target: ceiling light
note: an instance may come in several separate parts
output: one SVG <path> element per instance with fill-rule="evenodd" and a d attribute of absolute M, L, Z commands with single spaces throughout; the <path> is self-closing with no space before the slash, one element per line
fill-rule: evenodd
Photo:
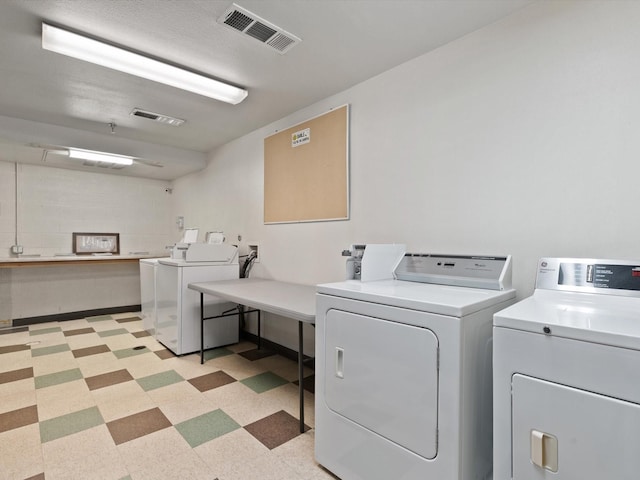
<path fill-rule="evenodd" d="M 85 160 L 126 165 L 133 165 L 133 158 L 126 156 L 94 151 L 71 148 L 68 149 L 70 159 L 76 159 Z"/>
<path fill-rule="evenodd" d="M 247 90 L 212 79 L 108 44 L 43 23 L 42 28 L 42 47 L 48 50 L 151 80 L 232 104 L 239 104 L 248 94 Z"/>

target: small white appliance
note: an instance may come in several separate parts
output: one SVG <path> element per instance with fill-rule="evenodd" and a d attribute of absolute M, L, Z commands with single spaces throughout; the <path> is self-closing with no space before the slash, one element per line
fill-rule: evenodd
<path fill-rule="evenodd" d="M 141 314 L 143 325 L 143 329 L 149 333 L 155 338 L 155 334 L 157 317 L 156 286 L 156 280 L 158 263 L 161 258 L 147 258 L 139 260 L 141 301 Z"/>
<path fill-rule="evenodd" d="M 162 259 L 158 261 L 157 282 L 157 312 L 156 339 L 177 355 L 192 353 L 200 350 L 200 294 L 187 286 L 191 283 L 239 278 L 239 269 L 237 247 L 226 244 L 205 244 L 189 243 L 184 252 L 184 259 Z M 239 336 L 238 317 L 236 315 L 205 322 L 204 339 L 204 349 L 237 343 Z M 206 316 L 215 316 L 233 308 L 234 305 L 207 294 L 204 306 Z"/>
<path fill-rule="evenodd" d="M 494 476 L 496 480 L 519 479 L 587 480 L 596 479 L 634 480 L 639 478 L 640 466 L 640 300 L 640 261 L 558 258 L 544 258 L 539 261 L 535 290 L 532 296 L 496 314 L 494 318 Z"/>
<path fill-rule="evenodd" d="M 492 461 L 491 336 L 493 313 L 515 302 L 515 292 L 511 287 L 511 257 L 460 256 L 407 253 L 395 270 L 395 279 L 366 282 L 353 280 L 317 286 L 316 342 L 315 455 L 318 462 L 344 480 L 457 480 L 484 479 L 490 474 Z"/>

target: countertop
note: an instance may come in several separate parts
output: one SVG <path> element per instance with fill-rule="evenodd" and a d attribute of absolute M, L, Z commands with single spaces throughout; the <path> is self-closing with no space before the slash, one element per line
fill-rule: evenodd
<path fill-rule="evenodd" d="M 169 256 L 166 252 L 158 253 L 133 253 L 128 254 L 112 255 L 67 255 L 45 256 L 35 256 L 27 255 L 15 257 L 0 257 L 0 268 L 8 268 L 38 266 L 55 266 L 94 263 L 126 263 L 137 262 L 141 259 L 148 258 L 165 258 Z"/>

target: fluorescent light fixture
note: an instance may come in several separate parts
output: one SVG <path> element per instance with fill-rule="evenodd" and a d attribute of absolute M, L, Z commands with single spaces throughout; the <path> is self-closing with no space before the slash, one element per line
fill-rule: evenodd
<path fill-rule="evenodd" d="M 42 47 L 48 50 L 154 81 L 211 98 L 233 104 L 239 104 L 248 94 L 247 90 L 212 79 L 108 44 L 47 24 L 43 22 L 42 27 Z"/>
<path fill-rule="evenodd" d="M 70 148 L 68 150 L 70 158 L 75 159 L 111 163 L 125 165 L 133 165 L 133 158 L 126 156 L 80 149 Z"/>

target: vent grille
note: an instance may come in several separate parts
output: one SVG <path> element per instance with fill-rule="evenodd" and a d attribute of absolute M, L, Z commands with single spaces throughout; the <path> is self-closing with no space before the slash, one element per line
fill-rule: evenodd
<path fill-rule="evenodd" d="M 233 3 L 222 16 L 218 20 L 219 23 L 247 35 L 276 50 L 281 54 L 285 53 L 302 40 L 296 36 L 291 34 L 241 7 Z"/>
<path fill-rule="evenodd" d="M 143 111 L 139 110 L 135 110 L 133 113 L 134 116 L 137 116 L 146 118 L 154 120 L 156 120 L 160 117 L 158 115 Z"/>
<path fill-rule="evenodd" d="M 263 42 L 267 42 L 277 31 L 261 23 L 256 21 L 246 30 L 246 34 Z"/>
<path fill-rule="evenodd" d="M 233 10 L 229 15 L 224 21 L 224 25 L 225 24 L 240 31 L 244 31 L 254 20 L 250 17 L 244 14 L 237 10 Z"/>
<path fill-rule="evenodd" d="M 266 43 L 275 48 L 280 51 L 286 50 L 294 41 L 294 40 L 284 35 L 278 34 L 271 39 Z"/>
<path fill-rule="evenodd" d="M 157 122 L 174 126 L 180 126 L 184 124 L 185 120 L 170 116 L 156 113 L 140 109 L 141 108 L 134 108 L 131 113 L 131 115 L 152 120 Z"/>

